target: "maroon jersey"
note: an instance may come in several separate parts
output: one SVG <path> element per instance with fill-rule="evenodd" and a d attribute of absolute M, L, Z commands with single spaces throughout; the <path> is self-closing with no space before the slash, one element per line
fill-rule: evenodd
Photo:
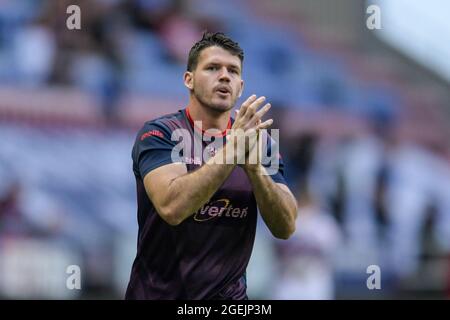
<path fill-rule="evenodd" d="M 187 109 L 147 122 L 138 134 L 132 151 L 133 167 L 137 187 L 138 221 L 139 226 L 136 257 L 133 264 L 125 299 L 247 299 L 245 271 L 250 258 L 256 232 L 257 206 L 250 182 L 243 169 L 237 166 L 213 196 L 196 212 L 177 226 L 171 226 L 160 217 L 146 193 L 143 181 L 146 174 L 152 170 L 164 165 L 173 163 L 172 151 L 181 141 L 173 141 L 172 133 L 178 129 L 184 129 L 192 140 L 202 138 L 202 133 L 197 131 Z M 198 169 L 203 163 L 193 152 L 180 152 L 180 158 L 186 165 L 188 172 Z M 276 182 L 285 183 L 283 176 L 283 165 L 280 160 L 279 171 L 270 177 Z M 200 141 L 201 149 L 213 154 L 216 148 L 211 148 L 211 142 Z M 212 139 L 226 139 L 223 134 Z M 228 126 L 230 128 L 233 120 L 230 119 Z"/>

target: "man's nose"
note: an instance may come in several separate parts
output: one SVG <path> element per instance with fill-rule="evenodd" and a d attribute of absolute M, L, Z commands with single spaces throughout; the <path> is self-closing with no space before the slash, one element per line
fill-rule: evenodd
<path fill-rule="evenodd" d="M 221 81 L 225 81 L 230 82 L 230 75 L 227 68 L 225 67 L 224 67 L 220 69 L 219 80 Z"/>

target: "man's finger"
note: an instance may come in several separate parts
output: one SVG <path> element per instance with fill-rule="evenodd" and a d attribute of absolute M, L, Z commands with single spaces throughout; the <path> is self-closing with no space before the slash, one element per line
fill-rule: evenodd
<path fill-rule="evenodd" d="M 264 122 L 260 123 L 257 127 L 258 130 L 262 129 L 266 129 L 272 125 L 273 123 L 273 119 L 269 119 Z"/>
<path fill-rule="evenodd" d="M 243 115 L 245 120 L 247 121 L 252 118 L 255 113 L 257 108 L 264 102 L 266 98 L 263 96 L 261 97 L 260 97 L 250 104 L 250 105 L 246 110 L 245 114 Z"/>
<path fill-rule="evenodd" d="M 252 118 L 251 121 L 255 121 L 256 119 L 256 122 L 260 121 L 260 120 L 264 114 L 265 114 L 270 110 L 271 106 L 271 104 L 269 103 L 267 104 L 256 112 Z"/>
<path fill-rule="evenodd" d="M 242 117 L 245 113 L 248 107 L 255 101 L 257 96 L 254 94 L 253 94 L 242 104 L 240 109 L 239 110 Z"/>

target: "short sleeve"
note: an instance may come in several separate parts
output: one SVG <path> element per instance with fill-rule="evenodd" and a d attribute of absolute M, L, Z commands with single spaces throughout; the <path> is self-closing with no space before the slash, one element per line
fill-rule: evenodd
<path fill-rule="evenodd" d="M 262 164 L 265 168 L 267 172 L 272 178 L 276 183 L 281 183 L 287 185 L 284 176 L 284 164 L 283 160 L 279 151 L 279 146 L 276 142 L 271 136 L 267 134 L 266 147 L 267 148 L 263 148 L 263 155 Z"/>
<path fill-rule="evenodd" d="M 143 128 L 138 132 L 132 153 L 134 172 L 143 178 L 144 178 L 147 173 L 161 166 L 172 163 L 172 151 L 178 141 L 171 141 L 171 133 L 163 124 L 155 122 L 155 123 L 150 122 L 145 124 Z"/>

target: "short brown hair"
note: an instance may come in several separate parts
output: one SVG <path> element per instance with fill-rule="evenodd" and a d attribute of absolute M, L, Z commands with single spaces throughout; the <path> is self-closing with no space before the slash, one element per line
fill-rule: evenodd
<path fill-rule="evenodd" d="M 228 51 L 233 55 L 238 56 L 240 60 L 242 65 L 244 57 L 244 53 L 242 49 L 237 42 L 235 42 L 223 33 L 219 32 L 214 33 L 204 32 L 201 40 L 194 44 L 189 53 L 188 61 L 187 66 L 187 71 L 192 71 L 197 67 L 198 61 L 201 51 L 209 47 L 214 46 L 218 46 Z"/>

